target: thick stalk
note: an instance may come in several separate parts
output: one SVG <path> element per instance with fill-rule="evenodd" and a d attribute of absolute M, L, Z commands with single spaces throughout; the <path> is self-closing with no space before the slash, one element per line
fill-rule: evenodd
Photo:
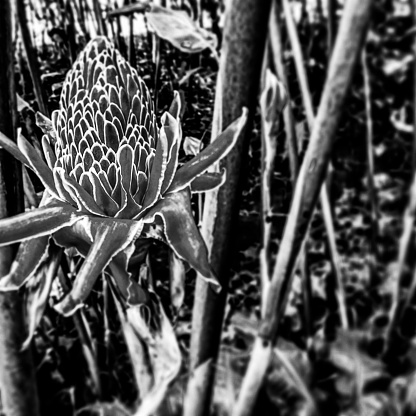
<path fill-rule="evenodd" d="M 327 78 L 318 112 L 312 130 L 309 146 L 300 170 L 292 203 L 273 274 L 266 306 L 266 315 L 261 326 L 258 337 L 262 342 L 263 353 L 257 350 L 257 355 L 252 356 L 249 368 L 256 368 L 256 362 L 263 364 L 263 356 L 268 350 L 267 346 L 275 343 L 278 335 L 279 327 L 285 308 L 290 288 L 295 264 L 304 239 L 324 181 L 338 125 L 343 109 L 344 102 L 353 74 L 353 70 L 363 42 L 371 12 L 372 0 L 350 0 L 346 2 L 342 19 L 330 64 Z M 240 392 L 234 416 L 247 416 L 251 414 L 255 403 L 254 399 L 261 386 L 265 374 L 265 370 L 261 378 L 258 373 L 255 378 L 245 377 Z"/>
<path fill-rule="evenodd" d="M 245 131 L 233 150 L 221 164 L 227 169 L 227 180 L 217 193 L 212 192 L 206 196 L 202 231 L 210 251 L 210 262 L 223 288 L 219 294 L 214 293 L 200 277 L 197 281 L 193 314 L 191 346 L 191 368 L 193 372 L 188 385 L 188 392 L 195 391 L 195 386 L 201 385 L 205 386 L 196 397 L 188 393 L 185 402 L 185 415 L 190 416 L 205 415 L 209 413 L 214 373 L 214 365 L 200 366 L 205 363 L 214 362 L 218 354 L 229 276 L 229 261 L 235 241 L 233 232 L 238 213 L 238 201 L 240 194 L 240 173 L 245 164 L 250 136 L 250 125 L 247 125 Z M 220 120 L 214 120 L 213 134 L 218 133 L 217 126 L 223 125 L 225 127 L 241 115 L 243 106 L 248 107 L 252 115 L 257 103 L 257 95 L 260 79 L 261 68 L 267 32 L 267 24 L 271 2 L 267 0 L 232 0 L 229 5 L 225 27 L 219 74 L 220 87 L 217 92 L 215 113 L 220 115 Z M 204 371 L 194 372 L 199 366 Z"/>
<path fill-rule="evenodd" d="M 0 293 L 0 393 L 3 413 L 8 416 L 25 416 L 30 415 L 37 416 L 39 412 L 34 370 L 30 349 L 22 350 L 22 346 L 27 336 L 27 332 L 23 312 L 23 305 L 18 292 Z M 0 4 L 0 63 L 0 131 L 11 138 L 15 137 L 16 116 L 13 62 L 11 10 L 11 0 L 2 0 Z M 15 160 L 8 155 L 4 150 L 0 150 L 0 219 L 23 211 L 23 198 L 21 174 L 21 168 Z M 0 277 L 7 275 L 14 256 L 14 248 L 9 246 L 0 248 Z"/>

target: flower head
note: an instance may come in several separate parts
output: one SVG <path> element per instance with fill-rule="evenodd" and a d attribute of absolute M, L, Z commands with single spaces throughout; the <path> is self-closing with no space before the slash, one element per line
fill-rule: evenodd
<path fill-rule="evenodd" d="M 190 192 L 204 192 L 220 186 L 225 179 L 225 172 L 206 173 L 207 169 L 231 150 L 245 124 L 247 116 L 246 112 L 226 129 L 216 140 L 193 159 L 178 168 L 178 153 L 181 142 L 180 113 L 180 100 L 177 92 L 170 110 L 161 116 L 161 128 L 157 126 L 152 100 L 144 82 L 106 38 L 99 37 L 89 42 L 66 77 L 60 101 L 60 108 L 52 114 L 52 122 L 39 114 L 39 124 L 45 132 L 42 143 L 45 161 L 22 135 L 18 136 L 18 146 L 0 134 L 0 145 L 37 174 L 45 186 L 45 191 L 40 207 L 14 217 L 0 220 L 0 245 L 22 241 L 18 255 L 9 274 L 0 281 L 0 285 L 4 290 L 18 288 L 33 275 L 46 256 L 50 235 L 60 247 L 74 250 L 86 258 L 75 280 L 71 292 L 57 307 L 62 313 L 69 314 L 82 304 L 90 292 L 98 275 L 108 266 L 115 278 L 122 295 L 141 300 L 141 288 L 131 280 L 127 269 L 130 258 L 136 250 L 135 241 L 143 235 L 143 227 L 157 222 L 162 224 L 162 238 L 180 258 L 186 261 L 212 283 L 216 281 L 209 265 L 207 249 L 193 219 L 190 201 Z"/>

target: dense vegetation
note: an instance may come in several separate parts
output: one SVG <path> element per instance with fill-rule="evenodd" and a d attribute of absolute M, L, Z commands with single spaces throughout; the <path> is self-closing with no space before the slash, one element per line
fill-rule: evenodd
<path fill-rule="evenodd" d="M 416 211 L 415 60 L 416 6 L 410 0 L 280 1 L 206 0 L 153 2 L 9 0 L 0 5 L 0 47 L 6 51 L 0 60 L 0 235 L 0 407 L 5 415 L 92 414 L 125 415 L 413 415 L 416 411 L 415 313 L 416 279 L 414 220 Z"/>

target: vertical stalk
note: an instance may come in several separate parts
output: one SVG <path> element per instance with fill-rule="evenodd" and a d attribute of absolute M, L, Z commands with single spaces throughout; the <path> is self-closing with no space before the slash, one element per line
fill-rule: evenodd
<path fill-rule="evenodd" d="M 30 349 L 22 350 L 22 346 L 27 336 L 27 331 L 24 319 L 23 306 L 19 292 L 0 293 L 0 394 L 4 413 L 8 416 L 25 416 L 30 415 L 37 416 L 39 412 L 34 369 Z M 0 66 L 0 131 L 13 139 L 15 138 L 16 117 L 12 38 L 11 0 L 1 0 L 0 5 Z M 23 211 L 23 198 L 21 174 L 21 169 L 17 162 L 4 151 L 0 149 L 0 219 Z M 0 278 L 8 273 L 14 257 L 14 247 L 8 246 L 0 248 Z"/>
<path fill-rule="evenodd" d="M 370 253 L 369 259 L 370 267 L 370 278 L 373 286 L 378 284 L 376 265 L 377 255 L 377 247 L 378 225 L 379 214 L 377 196 L 374 181 L 374 165 L 373 142 L 373 130 L 371 98 L 371 91 L 369 73 L 366 58 L 367 56 L 364 48 L 362 55 L 362 62 L 364 86 L 365 103 L 366 113 L 366 124 L 367 132 L 366 137 L 367 163 L 368 167 L 367 172 L 367 183 L 371 209 L 371 230 Z"/>
<path fill-rule="evenodd" d="M 250 135 L 250 123 L 246 127 L 242 136 L 228 156 L 220 163 L 227 168 L 227 182 L 216 192 L 212 192 L 206 196 L 203 220 L 202 232 L 209 248 L 211 264 L 223 288 L 219 294 L 214 293 L 201 277 L 197 281 L 193 313 L 191 347 L 191 368 L 193 372 L 188 383 L 188 391 L 185 401 L 185 416 L 209 415 L 214 375 L 214 364 L 218 354 L 229 278 L 229 260 L 233 243 L 233 234 L 235 222 L 238 217 L 238 200 L 240 195 L 241 171 L 246 159 Z M 220 65 L 215 109 L 214 113 L 218 115 L 213 124 L 213 136 L 219 133 L 218 126 L 226 126 L 241 115 L 243 106 L 248 107 L 252 115 L 256 105 L 264 50 L 267 32 L 267 24 L 271 2 L 267 0 L 260 2 L 256 0 L 232 0 L 228 5 Z M 189 394 L 197 388 L 198 395 Z M 203 384 L 203 389 L 198 389 Z"/>
<path fill-rule="evenodd" d="M 337 0 L 327 0 L 327 35 L 328 59 L 330 58 L 335 40 L 336 36 L 336 14 Z"/>
<path fill-rule="evenodd" d="M 292 280 L 294 267 L 307 231 L 323 183 L 340 117 L 342 113 L 344 101 L 353 75 L 353 70 L 363 42 L 371 13 L 372 0 L 348 0 L 345 4 L 344 11 L 329 67 L 328 74 L 319 108 L 311 135 L 309 146 L 300 170 L 291 207 L 274 269 L 266 306 L 266 314 L 262 324 L 254 347 L 248 369 L 243 381 L 233 416 L 247 416 L 251 414 L 267 368 L 264 364 L 264 359 L 270 356 L 270 350 L 277 340 L 281 319 L 284 313 Z M 259 375 L 260 368 L 265 371 Z"/>
<path fill-rule="evenodd" d="M 16 4 L 17 12 L 21 34 L 25 51 L 36 98 L 40 111 L 47 116 L 49 115 L 46 98 L 45 98 L 40 79 L 40 76 L 36 51 L 32 44 L 32 40 L 28 25 L 26 13 L 26 9 L 24 0 L 16 0 Z"/>
<path fill-rule="evenodd" d="M 327 186 L 323 185 L 320 194 L 320 201 L 322 210 L 322 214 L 326 231 L 332 267 L 335 277 L 335 285 L 336 291 L 335 295 L 338 303 L 342 326 L 345 330 L 348 326 L 348 322 L 345 301 L 345 296 L 342 283 L 342 274 L 341 263 L 336 244 L 332 214 Z M 313 129 L 315 117 L 307 75 L 305 70 L 302 50 L 296 27 L 288 0 L 283 0 L 283 5 L 291 46 L 294 53 L 295 66 L 299 82 L 309 130 L 312 131 Z"/>

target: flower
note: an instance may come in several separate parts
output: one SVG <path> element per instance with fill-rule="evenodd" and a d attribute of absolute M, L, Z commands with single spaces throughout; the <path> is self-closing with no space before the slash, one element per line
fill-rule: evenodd
<path fill-rule="evenodd" d="M 162 115 L 160 129 L 157 124 L 150 93 L 135 69 L 130 66 L 106 38 L 98 37 L 87 44 L 66 77 L 60 100 L 60 108 L 52 114 L 52 121 L 38 114 L 38 123 L 44 131 L 42 146 L 46 163 L 40 154 L 21 134 L 16 145 L 0 133 L 0 145 L 37 174 L 46 188 L 39 208 L 0 221 L 0 245 L 22 242 L 9 274 L 0 280 L 0 287 L 4 290 L 16 289 L 24 284 L 47 258 L 47 249 L 50 236 L 61 247 L 74 250 L 85 258 L 71 291 L 56 307 L 63 315 L 69 315 L 83 304 L 100 273 L 109 266 L 121 293 L 130 300 L 134 298 L 140 300 L 142 293 L 138 284 L 134 290 L 127 268 L 139 237 L 156 236 L 151 227 L 161 225 L 162 238 L 180 258 L 186 261 L 211 283 L 217 284 L 209 264 L 207 249 L 193 218 L 190 201 L 190 192 L 204 192 L 220 186 L 225 179 L 225 173 L 206 173 L 208 168 L 227 154 L 235 144 L 246 122 L 247 111 L 196 157 L 178 168 L 178 153 L 181 142 L 180 111 L 181 102 L 177 93 L 169 111 Z"/>

